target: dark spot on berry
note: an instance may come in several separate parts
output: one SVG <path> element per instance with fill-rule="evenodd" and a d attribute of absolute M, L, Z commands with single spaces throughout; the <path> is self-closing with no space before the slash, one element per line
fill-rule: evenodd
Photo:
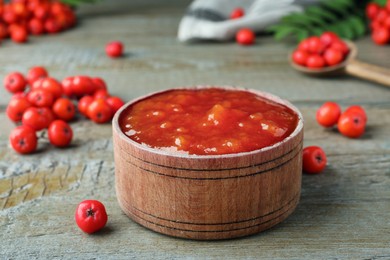
<path fill-rule="evenodd" d="M 94 216 L 94 212 L 91 208 L 89 209 L 88 209 L 86 213 L 87 213 L 87 217 Z"/>
<path fill-rule="evenodd" d="M 25 144 L 25 140 L 24 139 L 20 139 L 19 141 L 19 145 L 22 146 L 26 145 Z"/>

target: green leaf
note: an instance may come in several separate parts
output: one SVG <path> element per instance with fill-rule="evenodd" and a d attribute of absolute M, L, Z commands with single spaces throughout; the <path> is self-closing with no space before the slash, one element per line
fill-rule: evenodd
<path fill-rule="evenodd" d="M 342 37 L 341 34 L 342 36 L 342 31 L 340 27 L 337 26 L 337 24 L 333 24 L 329 27 L 329 31 L 331 31 L 335 33 L 339 36 Z"/>
<path fill-rule="evenodd" d="M 280 40 L 286 37 L 293 32 L 297 30 L 295 27 L 287 26 L 283 27 L 281 27 L 275 34 L 274 38 L 277 40 Z"/>
<path fill-rule="evenodd" d="M 321 8 L 317 6 L 311 6 L 306 9 L 305 13 L 309 14 L 307 15 L 315 16 L 315 15 L 322 18 L 323 19 L 325 19 L 329 21 L 335 21 L 338 19 L 336 15 L 333 13 L 323 8 Z"/>
<path fill-rule="evenodd" d="M 349 18 L 349 23 L 351 26 L 355 31 L 357 36 L 363 36 L 365 34 L 366 30 L 366 25 L 363 18 L 362 18 L 358 16 L 353 16 Z"/>
<path fill-rule="evenodd" d="M 337 13 L 339 13 L 343 15 L 347 15 L 349 12 L 349 7 L 350 9 L 353 5 L 353 2 L 349 0 L 335 0 L 331 1 L 327 0 L 329 1 L 324 1 L 320 4 L 327 8 Z"/>
<path fill-rule="evenodd" d="M 312 35 L 319 36 L 324 32 L 324 29 L 323 29 L 316 27 L 312 27 L 311 29 Z"/>
<path fill-rule="evenodd" d="M 305 9 L 304 13 L 298 13 L 290 14 L 282 18 L 278 24 L 268 28 L 268 31 L 275 33 L 275 39 L 280 40 L 294 38 L 299 41 L 313 35 L 320 35 L 325 31 L 332 31 L 339 35 L 340 37 L 348 39 L 355 39 L 364 35 L 367 30 L 367 25 L 365 15 L 365 9 L 366 5 L 370 0 L 362 0 L 358 1 L 350 0 L 324 0 L 317 6 L 311 6 Z"/>
<path fill-rule="evenodd" d="M 337 25 L 340 29 L 341 34 L 340 37 L 348 39 L 350 39 L 350 40 L 355 38 L 355 34 L 353 28 L 350 27 L 347 21 L 342 21 L 344 22 L 341 22 Z"/>
<path fill-rule="evenodd" d="M 266 28 L 266 32 L 274 33 L 278 31 L 279 29 L 284 27 L 284 25 L 280 24 L 277 24 L 270 26 Z"/>
<path fill-rule="evenodd" d="M 298 31 L 296 35 L 297 42 L 300 42 L 306 38 L 310 36 L 309 35 L 308 31 L 304 30 L 302 30 L 302 29 Z"/>
<path fill-rule="evenodd" d="M 89 3 L 87 4 L 92 4 L 100 0 L 61 0 L 62 3 L 67 4 L 71 6 L 80 6 L 78 5 Z"/>
<path fill-rule="evenodd" d="M 382 6 L 385 6 L 387 1 L 388 0 L 373 0 L 372 2 L 376 3 Z"/>
<path fill-rule="evenodd" d="M 324 20 L 318 17 L 309 15 L 305 13 L 306 14 L 300 13 L 296 13 L 285 17 L 282 20 L 283 23 L 291 23 L 293 24 L 307 26 L 313 24 L 317 24 L 321 26 L 326 26 L 326 24 Z"/>

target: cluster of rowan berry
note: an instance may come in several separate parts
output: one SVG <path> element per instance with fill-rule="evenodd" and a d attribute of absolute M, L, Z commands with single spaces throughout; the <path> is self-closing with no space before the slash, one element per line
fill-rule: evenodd
<path fill-rule="evenodd" d="M 382 7 L 376 3 L 369 3 L 366 7 L 366 15 L 370 21 L 370 28 L 372 31 L 371 37 L 374 42 L 379 45 L 382 45 L 390 43 L 390 0 L 387 0 L 387 3 L 385 7 Z"/>
<path fill-rule="evenodd" d="M 297 49 L 293 52 L 292 57 L 293 62 L 299 65 L 307 67 L 311 69 L 315 69 L 322 68 L 328 66 L 333 66 L 338 64 L 345 60 L 350 50 L 347 44 L 343 41 L 334 33 L 329 31 L 330 32 L 324 32 L 320 37 L 314 36 L 308 38 L 299 43 Z"/>
<path fill-rule="evenodd" d="M 316 117 L 317 121 L 321 126 L 329 128 L 335 126 L 336 124 L 340 133 L 350 138 L 358 138 L 364 134 L 367 121 L 367 116 L 365 110 L 361 106 L 355 105 L 350 106 L 343 112 L 338 104 L 334 102 L 326 102 L 317 110 Z M 316 146 L 310 146 L 303 149 L 303 172 L 310 174 L 316 174 L 322 172 L 327 163 L 327 158 L 323 148 Z"/>
<path fill-rule="evenodd" d="M 7 106 L 6 111 L 8 118 L 18 124 L 22 123 L 12 131 L 10 137 L 10 142 L 13 149 L 20 153 L 25 154 L 31 153 L 36 150 L 38 143 L 37 131 L 48 129 L 48 138 L 51 144 L 58 147 L 65 147 L 70 144 L 73 136 L 73 132 L 68 122 L 74 120 L 78 108 L 79 112 L 87 117 L 97 123 L 104 123 L 110 121 L 115 113 L 124 103 L 119 97 L 111 96 L 107 90 L 106 83 L 100 78 L 93 78 L 86 76 L 77 76 L 65 78 L 62 83 L 54 78 L 49 76 L 47 70 L 43 67 L 37 66 L 30 69 L 25 77 L 21 72 L 14 72 L 7 75 L 4 79 L 4 87 L 13 94 L 11 99 Z"/>
<path fill-rule="evenodd" d="M 359 138 L 364 134 L 367 121 L 367 115 L 365 111 L 361 106 L 357 105 L 353 105 L 349 107 L 343 112 L 342 112 L 340 105 L 334 102 L 326 102 L 317 110 L 316 117 L 317 121 L 321 126 L 328 127 L 332 127 L 337 124 L 337 127 L 340 133 L 347 137 L 352 138 Z"/>
<path fill-rule="evenodd" d="M 11 0 L 11 2 L 3 4 L 0 0 L 0 40 L 10 37 L 14 42 L 23 43 L 27 41 L 29 34 L 36 35 L 41 35 L 45 33 L 57 33 L 72 27 L 76 24 L 76 17 L 74 11 L 69 6 L 58 1 L 42 0 Z"/>

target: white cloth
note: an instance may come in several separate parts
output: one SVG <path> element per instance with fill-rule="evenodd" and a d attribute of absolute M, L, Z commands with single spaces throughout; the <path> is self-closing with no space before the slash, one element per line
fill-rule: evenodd
<path fill-rule="evenodd" d="M 196 40 L 212 40 L 223 41 L 232 39 L 240 28 L 249 28 L 256 32 L 260 32 L 269 26 L 275 24 L 285 15 L 295 12 L 302 12 L 304 5 L 314 4 L 319 2 L 319 0 L 194 0 L 188 9 L 186 14 L 181 20 L 178 31 L 178 37 L 179 41 L 186 42 Z M 238 19 L 230 19 L 230 13 L 237 7 L 244 9 L 245 15 Z"/>

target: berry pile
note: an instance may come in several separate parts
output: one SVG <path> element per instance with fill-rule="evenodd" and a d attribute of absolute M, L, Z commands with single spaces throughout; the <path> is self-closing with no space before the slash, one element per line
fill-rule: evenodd
<path fill-rule="evenodd" d="M 312 69 L 317 69 L 329 66 L 333 66 L 339 64 L 344 61 L 347 56 L 349 52 L 349 48 L 347 44 L 338 37 L 335 33 L 331 32 L 325 32 L 319 37 L 315 36 L 307 38 L 300 43 L 297 48 L 292 55 L 292 59 L 295 64 L 306 67 Z"/>
<path fill-rule="evenodd" d="M 316 117 L 317 121 L 321 126 L 326 127 L 332 127 L 337 124 L 338 129 L 340 133 L 347 137 L 352 138 L 358 138 L 364 134 L 367 121 L 367 116 L 365 110 L 361 106 L 355 105 L 348 107 L 342 114 L 341 107 L 337 103 L 333 102 L 326 102 L 317 110 Z"/>
<path fill-rule="evenodd" d="M 65 78 L 62 83 L 54 78 L 49 76 L 45 68 L 37 66 L 30 69 L 25 77 L 22 73 L 14 72 L 7 75 L 4 79 L 4 87 L 13 95 L 7 107 L 6 112 L 9 119 L 21 125 L 15 128 L 10 135 L 10 144 L 18 153 L 27 154 L 35 151 L 38 143 L 37 132 L 46 129 L 50 143 L 58 147 L 65 147 L 69 145 L 73 136 L 73 130 L 67 122 L 75 119 L 77 110 L 83 115 L 97 123 L 105 123 L 110 121 L 115 113 L 124 103 L 119 97 L 111 96 L 107 90 L 106 83 L 100 78 L 93 78 L 86 76 L 77 76 Z"/>
<path fill-rule="evenodd" d="M 371 37 L 374 42 L 379 45 L 382 45 L 390 43 L 390 0 L 387 0 L 387 3 L 385 7 L 381 7 L 381 6 L 375 3 L 369 3 L 366 7 L 366 15 L 370 21 L 370 27 L 372 31 Z"/>
<path fill-rule="evenodd" d="M 41 35 L 45 33 L 57 33 L 73 27 L 76 23 L 76 17 L 74 11 L 68 6 L 58 1 L 42 0 L 12 0 L 8 3 L 4 4 L 0 0 L 0 41 L 9 37 L 15 42 L 22 43 L 27 42 L 29 34 L 36 35 Z"/>

